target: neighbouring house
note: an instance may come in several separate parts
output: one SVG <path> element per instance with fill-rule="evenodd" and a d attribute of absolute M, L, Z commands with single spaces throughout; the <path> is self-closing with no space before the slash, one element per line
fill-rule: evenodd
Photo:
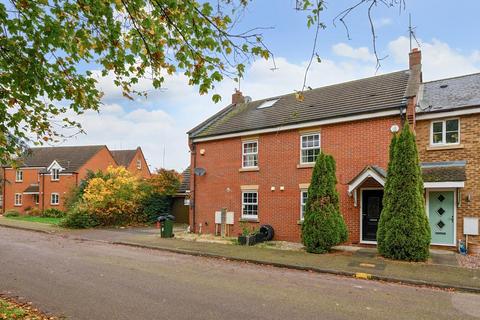
<path fill-rule="evenodd" d="M 145 159 L 142 149 L 138 146 L 136 149 L 130 150 L 112 150 L 111 153 L 118 165 L 123 166 L 131 172 L 145 179 L 151 177 L 151 173 L 148 165 Z"/>
<path fill-rule="evenodd" d="M 420 88 L 416 117 L 416 130 L 417 142 L 424 173 L 426 200 L 426 207 L 432 231 L 432 244 L 452 246 L 456 244 L 457 239 L 464 239 L 464 218 L 478 218 L 476 219 L 466 219 L 473 223 L 480 217 L 480 73 L 423 83 Z"/>
<path fill-rule="evenodd" d="M 182 172 L 182 180 L 181 184 L 176 193 L 173 197 L 172 208 L 172 213 L 175 217 L 175 221 L 178 223 L 182 223 L 189 224 L 189 212 L 190 190 L 190 168 L 188 168 Z"/>
<path fill-rule="evenodd" d="M 359 80 L 328 86 L 306 91 L 303 101 L 298 101 L 293 93 L 256 101 L 246 98 L 238 91 L 233 94 L 231 104 L 207 120 L 188 132 L 192 172 L 190 188 L 190 226 L 196 232 L 215 233 L 215 213 L 224 208 L 234 214 L 233 231 L 238 234 L 245 223 L 254 228 L 262 224 L 273 225 L 276 240 L 299 241 L 307 192 L 316 157 L 322 150 L 336 159 L 340 208 L 349 229 L 349 244 L 375 244 L 377 228 L 381 210 L 391 132 L 399 129 L 406 120 L 416 128 L 426 192 L 427 209 L 452 211 L 452 206 L 440 209 L 432 197 L 440 201 L 444 197 L 456 207 L 453 219 L 457 232 L 450 241 L 437 239 L 435 232 L 443 224 L 431 214 L 433 244 L 455 245 L 455 238 L 460 237 L 461 224 L 459 219 L 464 215 L 479 216 L 478 187 L 479 177 L 476 173 L 478 159 L 472 160 L 479 150 L 478 131 L 473 124 L 476 116 L 464 115 L 458 126 L 471 134 L 455 146 L 431 145 L 430 132 L 439 140 L 439 125 L 429 119 L 438 119 L 442 124 L 443 141 L 452 141 L 454 123 L 443 122 L 442 118 L 455 117 L 451 112 L 458 112 L 456 105 L 447 97 L 450 93 L 445 91 L 445 101 L 434 92 L 435 83 L 422 83 L 421 52 L 415 48 L 409 55 L 409 69 Z M 457 200 L 460 189 L 465 189 L 463 198 L 468 199 L 461 207 Z M 477 101 L 480 94 L 477 88 L 464 93 L 465 97 L 475 95 Z M 441 109 L 421 107 L 425 105 L 435 105 L 435 101 L 445 107 Z M 463 90 L 453 85 L 448 90 Z M 441 193 L 447 188 L 453 192 Z"/>
<path fill-rule="evenodd" d="M 3 167 L 2 195 L 4 202 L 2 212 L 13 209 L 23 213 L 29 209 L 36 208 L 43 210 L 50 208 L 64 209 L 64 198 L 71 188 L 79 184 L 85 177 L 88 171 L 95 171 L 104 170 L 111 166 L 119 165 L 106 145 L 92 146 L 45 147 L 30 148 L 22 158 L 17 159 L 18 164 L 17 168 L 9 167 Z"/>

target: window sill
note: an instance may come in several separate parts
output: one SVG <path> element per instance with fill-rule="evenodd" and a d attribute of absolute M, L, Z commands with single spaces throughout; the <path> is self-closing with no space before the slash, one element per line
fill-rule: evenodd
<path fill-rule="evenodd" d="M 22 204 L 14 204 L 14 207 L 22 207 Z"/>
<path fill-rule="evenodd" d="M 258 218 L 241 218 L 240 217 L 239 222 L 246 222 L 259 223 L 259 222 Z"/>
<path fill-rule="evenodd" d="M 298 220 L 297 223 L 297 225 L 302 225 L 304 221 L 305 220 Z"/>
<path fill-rule="evenodd" d="M 59 204 L 52 204 L 52 203 L 49 205 L 54 206 L 59 206 Z"/>
<path fill-rule="evenodd" d="M 302 164 L 297 164 L 297 168 L 299 169 L 304 168 L 313 168 L 315 165 L 315 163 L 306 163 Z"/>
<path fill-rule="evenodd" d="M 465 145 L 461 144 L 453 144 L 451 145 L 431 145 L 427 146 L 426 150 L 429 151 L 445 150 L 456 149 L 463 149 Z"/>
<path fill-rule="evenodd" d="M 18 182 L 16 179 L 15 183 L 22 183 L 23 181 L 24 180 L 19 180 Z"/>
<path fill-rule="evenodd" d="M 59 182 L 61 180 L 57 179 L 59 180 L 49 180 L 52 182 Z"/>
<path fill-rule="evenodd" d="M 239 172 L 255 172 L 259 171 L 259 167 L 249 167 L 247 168 L 241 168 L 240 167 Z"/>

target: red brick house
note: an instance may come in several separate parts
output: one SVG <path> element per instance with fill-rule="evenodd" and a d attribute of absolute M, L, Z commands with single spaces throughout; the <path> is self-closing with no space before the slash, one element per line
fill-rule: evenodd
<path fill-rule="evenodd" d="M 138 146 L 136 149 L 128 150 L 112 150 L 111 153 L 118 165 L 123 166 L 133 173 L 143 178 L 150 178 L 151 174 L 150 170 L 144 156 L 142 149 Z"/>
<path fill-rule="evenodd" d="M 119 165 L 106 145 L 93 146 L 51 147 L 31 148 L 22 159 L 18 159 L 19 168 L 3 167 L 2 171 L 4 178 L 2 182 L 3 212 L 13 209 L 23 213 L 28 209 L 36 207 L 42 210 L 53 208 L 64 209 L 64 196 L 70 189 L 84 179 L 89 170 L 95 171 L 104 170 L 111 166 Z M 134 154 L 141 154 L 141 150 L 137 149 Z M 136 169 L 130 169 L 135 173 L 141 171 Z M 142 165 L 148 169 L 147 163 L 142 163 Z"/>
<path fill-rule="evenodd" d="M 191 189 L 190 222 L 194 231 L 213 233 L 215 229 L 214 213 L 224 208 L 234 213 L 234 233 L 240 232 L 240 222 L 246 222 L 254 227 L 264 224 L 272 224 L 277 240 L 299 241 L 305 200 L 316 156 L 321 150 L 334 156 L 337 164 L 337 176 L 342 212 L 350 232 L 349 239 L 351 243 L 374 242 L 383 193 L 381 180 L 377 171 L 382 172 L 388 163 L 388 147 L 390 142 L 392 125 L 400 126 L 406 114 L 408 119 L 414 120 L 416 98 L 421 79 L 420 51 L 410 53 L 410 69 L 306 91 L 304 101 L 300 102 L 292 94 L 256 101 L 248 101 L 237 91 L 232 97 L 232 104 L 189 132 L 192 168 Z"/>
<path fill-rule="evenodd" d="M 195 232 L 215 233 L 215 213 L 224 208 L 234 214 L 233 232 L 240 233 L 242 222 L 254 227 L 264 224 L 273 225 L 276 240 L 299 241 L 304 205 L 316 155 L 322 150 L 335 158 L 341 211 L 348 226 L 350 243 L 375 244 L 377 227 L 381 210 L 391 132 L 408 120 L 417 131 L 423 176 L 425 182 L 427 211 L 446 211 L 453 227 L 433 214 L 429 216 L 432 229 L 433 244 L 453 246 L 462 233 L 461 216 L 480 216 L 478 197 L 480 178 L 477 172 L 479 148 L 478 131 L 473 123 L 479 120 L 475 113 L 480 111 L 480 87 L 478 74 L 469 92 L 461 89 L 456 101 L 447 100 L 453 94 L 446 89 L 440 99 L 434 89 L 443 83 L 422 83 L 421 52 L 415 49 L 410 53 L 409 69 L 379 76 L 314 89 L 306 92 L 304 101 L 298 102 L 293 94 L 256 101 L 250 101 L 237 92 L 233 95 L 231 104 L 189 132 L 192 174 L 190 189 L 190 225 Z M 460 117 L 463 142 L 431 144 L 431 131 L 436 140 L 442 134 L 452 141 L 454 124 L 444 121 L 450 117 Z M 447 80 L 452 91 L 459 90 L 462 84 L 453 85 L 457 80 Z M 462 207 L 459 202 L 461 189 L 467 193 L 462 196 L 466 200 Z M 443 108 L 424 108 L 425 104 L 441 104 Z M 442 238 L 444 231 L 440 226 L 454 230 Z M 444 134 L 436 128 L 441 121 Z M 448 206 L 440 204 L 442 197 Z"/>

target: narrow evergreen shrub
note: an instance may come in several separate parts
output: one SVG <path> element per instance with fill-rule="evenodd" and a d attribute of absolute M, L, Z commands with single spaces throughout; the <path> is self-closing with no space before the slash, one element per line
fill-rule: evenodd
<path fill-rule="evenodd" d="M 339 209 L 339 196 L 336 187 L 335 161 L 332 156 L 326 155 L 322 151 L 317 158 L 308 192 L 308 196 L 306 204 L 304 220 L 302 226 L 302 241 L 305 246 L 307 251 L 313 253 L 323 253 L 327 252 L 334 246 L 346 241 L 348 237 L 348 231 Z"/>
<path fill-rule="evenodd" d="M 391 171 L 387 177 L 386 188 L 384 196 L 384 210 L 382 210 L 380 228 L 378 233 L 380 242 L 379 251 L 385 257 L 398 260 L 417 261 L 423 261 L 428 258 L 431 235 L 429 223 L 426 214 L 423 193 L 423 183 L 416 144 L 414 135 L 407 122 L 403 128 L 398 138 L 394 143 L 393 157 L 390 161 L 389 170 Z"/>
<path fill-rule="evenodd" d="M 391 218 L 392 214 L 392 202 L 394 202 L 394 198 L 397 194 L 397 187 L 393 184 L 398 180 L 394 177 L 396 173 L 394 169 L 395 163 L 395 154 L 396 150 L 395 148 L 398 137 L 396 133 L 392 137 L 389 149 L 389 160 L 387 172 L 387 177 L 384 188 L 383 204 L 378 226 L 376 240 L 377 238 L 377 249 L 380 254 L 383 255 L 385 254 L 385 244 L 386 222 Z"/>

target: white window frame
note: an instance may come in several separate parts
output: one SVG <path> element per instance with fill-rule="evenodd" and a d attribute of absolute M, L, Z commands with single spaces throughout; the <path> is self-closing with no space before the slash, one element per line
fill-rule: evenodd
<path fill-rule="evenodd" d="M 17 171 L 16 169 L 15 176 L 15 182 L 23 182 L 23 170 L 18 169 Z"/>
<path fill-rule="evenodd" d="M 244 190 L 243 189 L 241 197 L 242 196 L 241 202 L 242 204 L 242 219 L 250 220 L 254 220 L 258 219 L 258 213 L 259 199 L 258 190 Z M 257 207 L 257 214 L 255 215 L 248 214 L 244 214 L 245 205 L 256 205 Z M 244 195 L 248 193 L 255 193 L 256 195 L 256 203 L 252 203 L 248 202 L 249 203 L 244 202 L 245 198 L 244 199 Z"/>
<path fill-rule="evenodd" d="M 318 149 L 320 154 L 321 150 L 321 134 L 318 132 L 308 132 L 310 133 L 305 133 L 300 135 L 300 164 L 314 164 L 315 162 L 316 161 L 310 162 L 304 162 L 303 159 L 303 151 L 306 150 L 311 150 Z M 303 147 L 303 139 L 304 137 L 313 136 L 317 136 L 318 134 L 318 147 Z"/>
<path fill-rule="evenodd" d="M 33 194 L 34 202 L 35 204 L 39 204 L 39 194 Z"/>
<path fill-rule="evenodd" d="M 60 203 L 60 197 L 59 193 L 51 193 L 51 203 L 49 204 L 54 205 L 59 205 Z M 54 202 L 54 197 L 56 197 L 56 202 Z"/>
<path fill-rule="evenodd" d="M 23 195 L 20 193 L 15 193 L 14 198 L 14 206 L 22 206 L 23 200 Z"/>
<path fill-rule="evenodd" d="M 141 159 L 137 159 L 136 162 L 136 164 L 137 170 L 141 170 L 142 168 L 142 163 Z"/>
<path fill-rule="evenodd" d="M 51 171 L 51 181 L 59 181 L 60 179 L 60 169 L 56 168 L 52 168 Z"/>
<path fill-rule="evenodd" d="M 448 118 L 450 119 L 437 120 L 433 120 L 431 121 L 430 130 L 430 145 L 433 146 L 445 146 L 456 145 L 460 144 L 461 136 L 460 131 L 460 127 L 461 123 L 459 118 Z M 447 121 L 451 121 L 452 120 L 457 120 L 458 122 L 458 141 L 453 143 L 447 143 L 446 140 L 446 133 L 447 133 L 446 129 L 446 125 Z M 434 123 L 442 123 L 442 141 L 439 143 L 434 143 L 434 130 L 433 132 Z"/>
<path fill-rule="evenodd" d="M 258 168 L 258 155 L 259 147 L 258 140 L 244 140 L 246 141 L 242 141 L 242 168 Z M 256 165 L 251 166 L 247 166 L 245 162 L 245 156 L 253 156 L 251 155 L 255 156 L 255 158 L 254 162 L 256 162 Z M 256 152 L 251 152 L 245 153 L 245 145 L 248 144 L 252 144 L 250 143 L 255 143 L 256 145 Z"/>
<path fill-rule="evenodd" d="M 300 221 L 304 221 L 304 217 L 306 205 L 306 200 L 304 204 L 303 200 L 303 194 L 306 193 L 308 198 L 308 190 L 306 189 L 301 189 L 300 192 Z"/>

